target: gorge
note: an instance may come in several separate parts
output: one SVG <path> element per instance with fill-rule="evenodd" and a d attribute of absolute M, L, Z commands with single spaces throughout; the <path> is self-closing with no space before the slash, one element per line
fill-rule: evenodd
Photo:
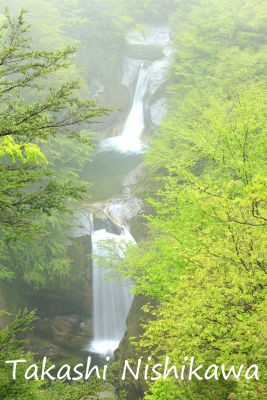
<path fill-rule="evenodd" d="M 150 46 L 157 46 L 162 55 L 161 59 L 151 61 L 144 59 L 123 59 L 124 71 L 121 83 L 126 85 L 134 92 L 130 108 L 121 132 L 117 136 L 109 137 L 100 140 L 98 148 L 98 154 L 108 153 L 110 157 L 109 169 L 111 174 L 117 160 L 112 156 L 120 152 L 122 162 L 127 164 L 128 158 L 133 154 L 140 155 L 145 149 L 143 134 L 154 128 L 151 116 L 151 112 L 154 106 L 154 114 L 158 103 L 157 92 L 164 85 L 170 54 L 170 48 L 169 29 L 161 27 L 157 28 L 151 27 L 146 36 L 138 35 L 132 35 L 129 44 L 142 47 L 145 55 Z M 102 355 L 115 351 L 126 330 L 126 321 L 132 300 L 129 282 L 118 284 L 115 279 L 105 281 L 108 271 L 97 266 L 97 259 L 93 259 L 93 321 L 94 333 L 93 340 L 89 345 L 88 350 Z M 138 199 L 134 204 L 130 188 L 121 203 L 120 193 L 116 193 L 117 198 L 101 200 L 109 215 L 108 220 L 108 227 L 112 223 L 119 232 L 111 232 L 104 226 L 100 229 L 93 229 L 93 213 L 91 217 L 91 231 L 92 253 L 103 258 L 105 250 L 100 246 L 113 239 L 115 244 L 129 241 L 135 242 L 131 234 L 130 220 L 141 212 L 141 208 Z M 157 124 L 164 117 L 164 107 L 159 106 L 157 112 Z M 125 221 L 125 208 L 128 204 L 129 212 Z M 135 85 L 134 90 L 131 88 Z"/>

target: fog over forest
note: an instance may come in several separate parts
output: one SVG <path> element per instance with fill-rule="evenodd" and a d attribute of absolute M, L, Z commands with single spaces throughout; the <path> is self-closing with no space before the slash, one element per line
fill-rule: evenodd
<path fill-rule="evenodd" d="M 266 47 L 267 8 L 264 0 L 48 0 L 0 0 L 0 400 L 7 400 L 186 400 L 263 400 L 267 394 L 266 343 L 266 204 L 267 200 L 266 161 Z"/>

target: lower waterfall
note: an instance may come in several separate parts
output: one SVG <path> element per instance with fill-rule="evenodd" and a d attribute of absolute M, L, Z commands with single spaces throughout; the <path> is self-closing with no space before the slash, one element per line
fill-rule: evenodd
<path fill-rule="evenodd" d="M 104 355 L 113 352 L 118 346 L 126 330 L 126 321 L 133 298 L 130 289 L 130 282 L 118 282 L 116 278 L 106 279 L 110 271 L 97 265 L 97 260 L 93 258 L 93 326 L 94 334 L 93 341 L 90 343 L 89 350 L 96 353 Z M 130 233 L 123 227 L 120 235 L 108 232 L 104 229 L 93 231 L 91 236 L 92 244 L 92 253 L 101 257 L 107 255 L 107 251 L 102 246 L 105 241 L 113 240 L 115 247 L 118 242 L 118 249 L 119 253 L 123 253 L 123 243 L 134 241 Z M 119 255 L 123 257 L 124 254 Z"/>

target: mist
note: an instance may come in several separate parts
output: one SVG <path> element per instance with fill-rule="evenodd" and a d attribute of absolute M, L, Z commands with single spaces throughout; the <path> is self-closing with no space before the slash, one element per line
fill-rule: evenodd
<path fill-rule="evenodd" d="M 266 39 L 266 11 L 263 1 L 241 0 L 205 1 L 165 0 L 1 0 L 0 69 L 0 305 L 10 313 L 2 316 L 1 329 L 4 357 L 26 357 L 30 365 L 49 357 L 56 367 L 82 365 L 89 359 L 102 374 L 101 368 L 110 363 L 107 382 L 62 383 L 40 388 L 32 379 L 26 387 L 25 398 L 18 390 L 23 374 L 15 382 L 19 398 L 45 399 L 86 399 L 91 396 L 124 400 L 193 399 L 242 399 L 245 384 L 250 397 L 259 399 L 265 389 L 264 384 L 248 378 L 251 366 L 266 372 L 262 359 L 263 343 L 265 251 L 266 173 L 264 122 L 266 117 L 264 87 Z M 141 361 L 155 373 L 166 359 L 176 365 L 183 365 L 183 377 L 189 367 L 184 365 L 191 357 L 210 371 L 211 365 L 245 365 L 241 381 L 224 381 L 216 376 L 215 382 L 180 382 L 137 379 L 121 382 L 121 367 L 126 360 Z M 11 378 L 4 368 L 4 381 L 11 385 Z M 0 381 L 0 398 L 5 391 Z"/>

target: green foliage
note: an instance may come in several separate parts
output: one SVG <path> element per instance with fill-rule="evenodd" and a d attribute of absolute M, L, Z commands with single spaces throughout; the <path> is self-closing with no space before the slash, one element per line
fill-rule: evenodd
<path fill-rule="evenodd" d="M 20 338 L 24 335 L 29 333 L 32 328 L 32 323 L 36 318 L 35 313 L 25 310 L 19 312 L 12 322 L 4 329 L 0 330 L 0 371 L 1 375 L 0 386 L 0 394 L 1 400 L 36 400 L 40 399 L 45 400 L 80 400 L 82 397 L 91 395 L 97 392 L 101 386 L 101 382 L 97 379 L 90 379 L 90 383 L 81 381 L 68 384 L 61 381 L 51 382 L 47 381 L 27 380 L 24 377 L 24 372 L 30 364 L 37 364 L 33 354 L 24 350 L 25 340 Z M 24 358 L 27 362 L 23 364 L 23 369 L 18 367 L 16 373 L 16 380 L 12 380 L 12 366 L 4 363 L 8 360 L 19 360 Z M 5 312 L 1 311 L 0 318 L 7 316 Z"/>
<path fill-rule="evenodd" d="M 18 337 L 31 330 L 31 324 L 36 318 L 34 312 L 30 312 L 26 310 L 18 313 L 15 319 L 11 322 L 7 328 L 0 330 L 0 371 L 1 375 L 0 388 L 0 397 L 4 400 L 11 400 L 15 399 L 24 400 L 37 400 L 37 396 L 36 392 L 41 384 L 35 381 L 26 381 L 23 374 L 19 371 L 18 372 L 16 381 L 12 379 L 12 371 L 5 362 L 7 360 L 11 360 L 22 359 L 24 354 L 29 363 L 33 362 L 33 355 L 29 353 L 25 353 L 22 349 L 25 341 Z M 0 315 L 1 319 L 5 314 L 2 310 Z"/>
<path fill-rule="evenodd" d="M 70 230 L 70 223 L 60 217 L 56 213 L 50 216 L 40 218 L 39 223 L 41 223 L 45 232 L 35 232 L 34 237 L 26 237 L 14 241 L 10 240 L 7 247 L 7 252 L 9 257 L 6 263 L 15 273 L 17 277 L 30 284 L 33 284 L 35 288 L 41 288 L 53 283 L 58 277 L 62 281 L 67 277 L 70 271 L 71 260 L 67 255 L 67 248 L 71 240 L 67 235 Z"/>
<path fill-rule="evenodd" d="M 1 253 L 0 262 L 2 279 L 10 278 L 15 273 L 19 277 L 38 286 L 43 286 L 52 279 L 66 275 L 69 269 L 69 261 L 66 254 L 68 235 L 61 222 L 63 213 L 70 209 L 66 201 L 80 200 L 87 189 L 82 183 L 77 182 L 77 172 L 70 168 L 71 156 L 65 157 L 61 163 L 64 148 L 75 157 L 79 153 L 81 162 L 83 158 L 81 154 L 91 149 L 91 131 L 86 128 L 107 112 L 106 108 L 98 106 L 96 100 L 81 100 L 77 95 L 78 83 L 74 81 L 64 82 L 58 78 L 60 73 L 67 68 L 74 49 L 69 47 L 61 51 L 41 50 L 32 50 L 29 34 L 29 27 L 26 23 L 24 10 L 14 20 L 6 9 L 1 18 L 0 34 L 1 38 L 0 67 L 0 96 L 1 100 L 0 111 L 0 223 Z M 63 147 L 60 152 L 55 150 L 59 145 Z M 51 167 L 58 167 L 57 171 Z"/>
<path fill-rule="evenodd" d="M 53 383 L 49 386 L 43 389 L 38 391 L 38 398 L 44 400 L 79 400 L 87 396 L 87 397 L 94 394 L 101 389 L 101 383 L 96 379 L 91 378 L 89 382 L 74 382 L 70 384 L 66 384 L 65 382 L 57 382 Z"/>
<path fill-rule="evenodd" d="M 146 399 L 149 400 L 153 400 L 156 398 L 159 400 L 177 400 L 178 398 L 179 393 L 178 393 L 176 388 L 175 387 L 171 382 L 167 381 L 164 381 L 158 380 L 153 387 L 152 391 L 152 395 L 146 395 Z"/>
<path fill-rule="evenodd" d="M 172 83 L 169 89 L 169 112 L 145 158 L 145 163 L 149 176 L 148 203 L 153 211 L 147 218 L 151 238 L 140 243 L 138 248 L 129 248 L 128 257 L 119 263 L 118 269 L 136 281 L 135 292 L 156 298 L 156 305 L 144 308 L 151 314 L 151 319 L 144 327 L 144 335 L 135 339 L 136 354 L 152 355 L 154 363 L 159 362 L 167 355 L 178 365 L 183 364 L 183 357 L 195 356 L 198 364 L 251 365 L 255 363 L 259 366 L 260 380 L 223 381 L 160 381 L 148 384 L 145 399 L 258 399 L 263 398 L 266 391 L 266 345 L 264 337 L 266 330 L 266 229 L 267 214 L 266 147 L 266 90 L 263 70 L 266 53 L 263 3 L 243 0 L 217 2 L 210 0 L 189 3 L 179 2 L 173 18 L 173 25 L 176 32 L 174 43 L 176 51 L 170 79 Z"/>

